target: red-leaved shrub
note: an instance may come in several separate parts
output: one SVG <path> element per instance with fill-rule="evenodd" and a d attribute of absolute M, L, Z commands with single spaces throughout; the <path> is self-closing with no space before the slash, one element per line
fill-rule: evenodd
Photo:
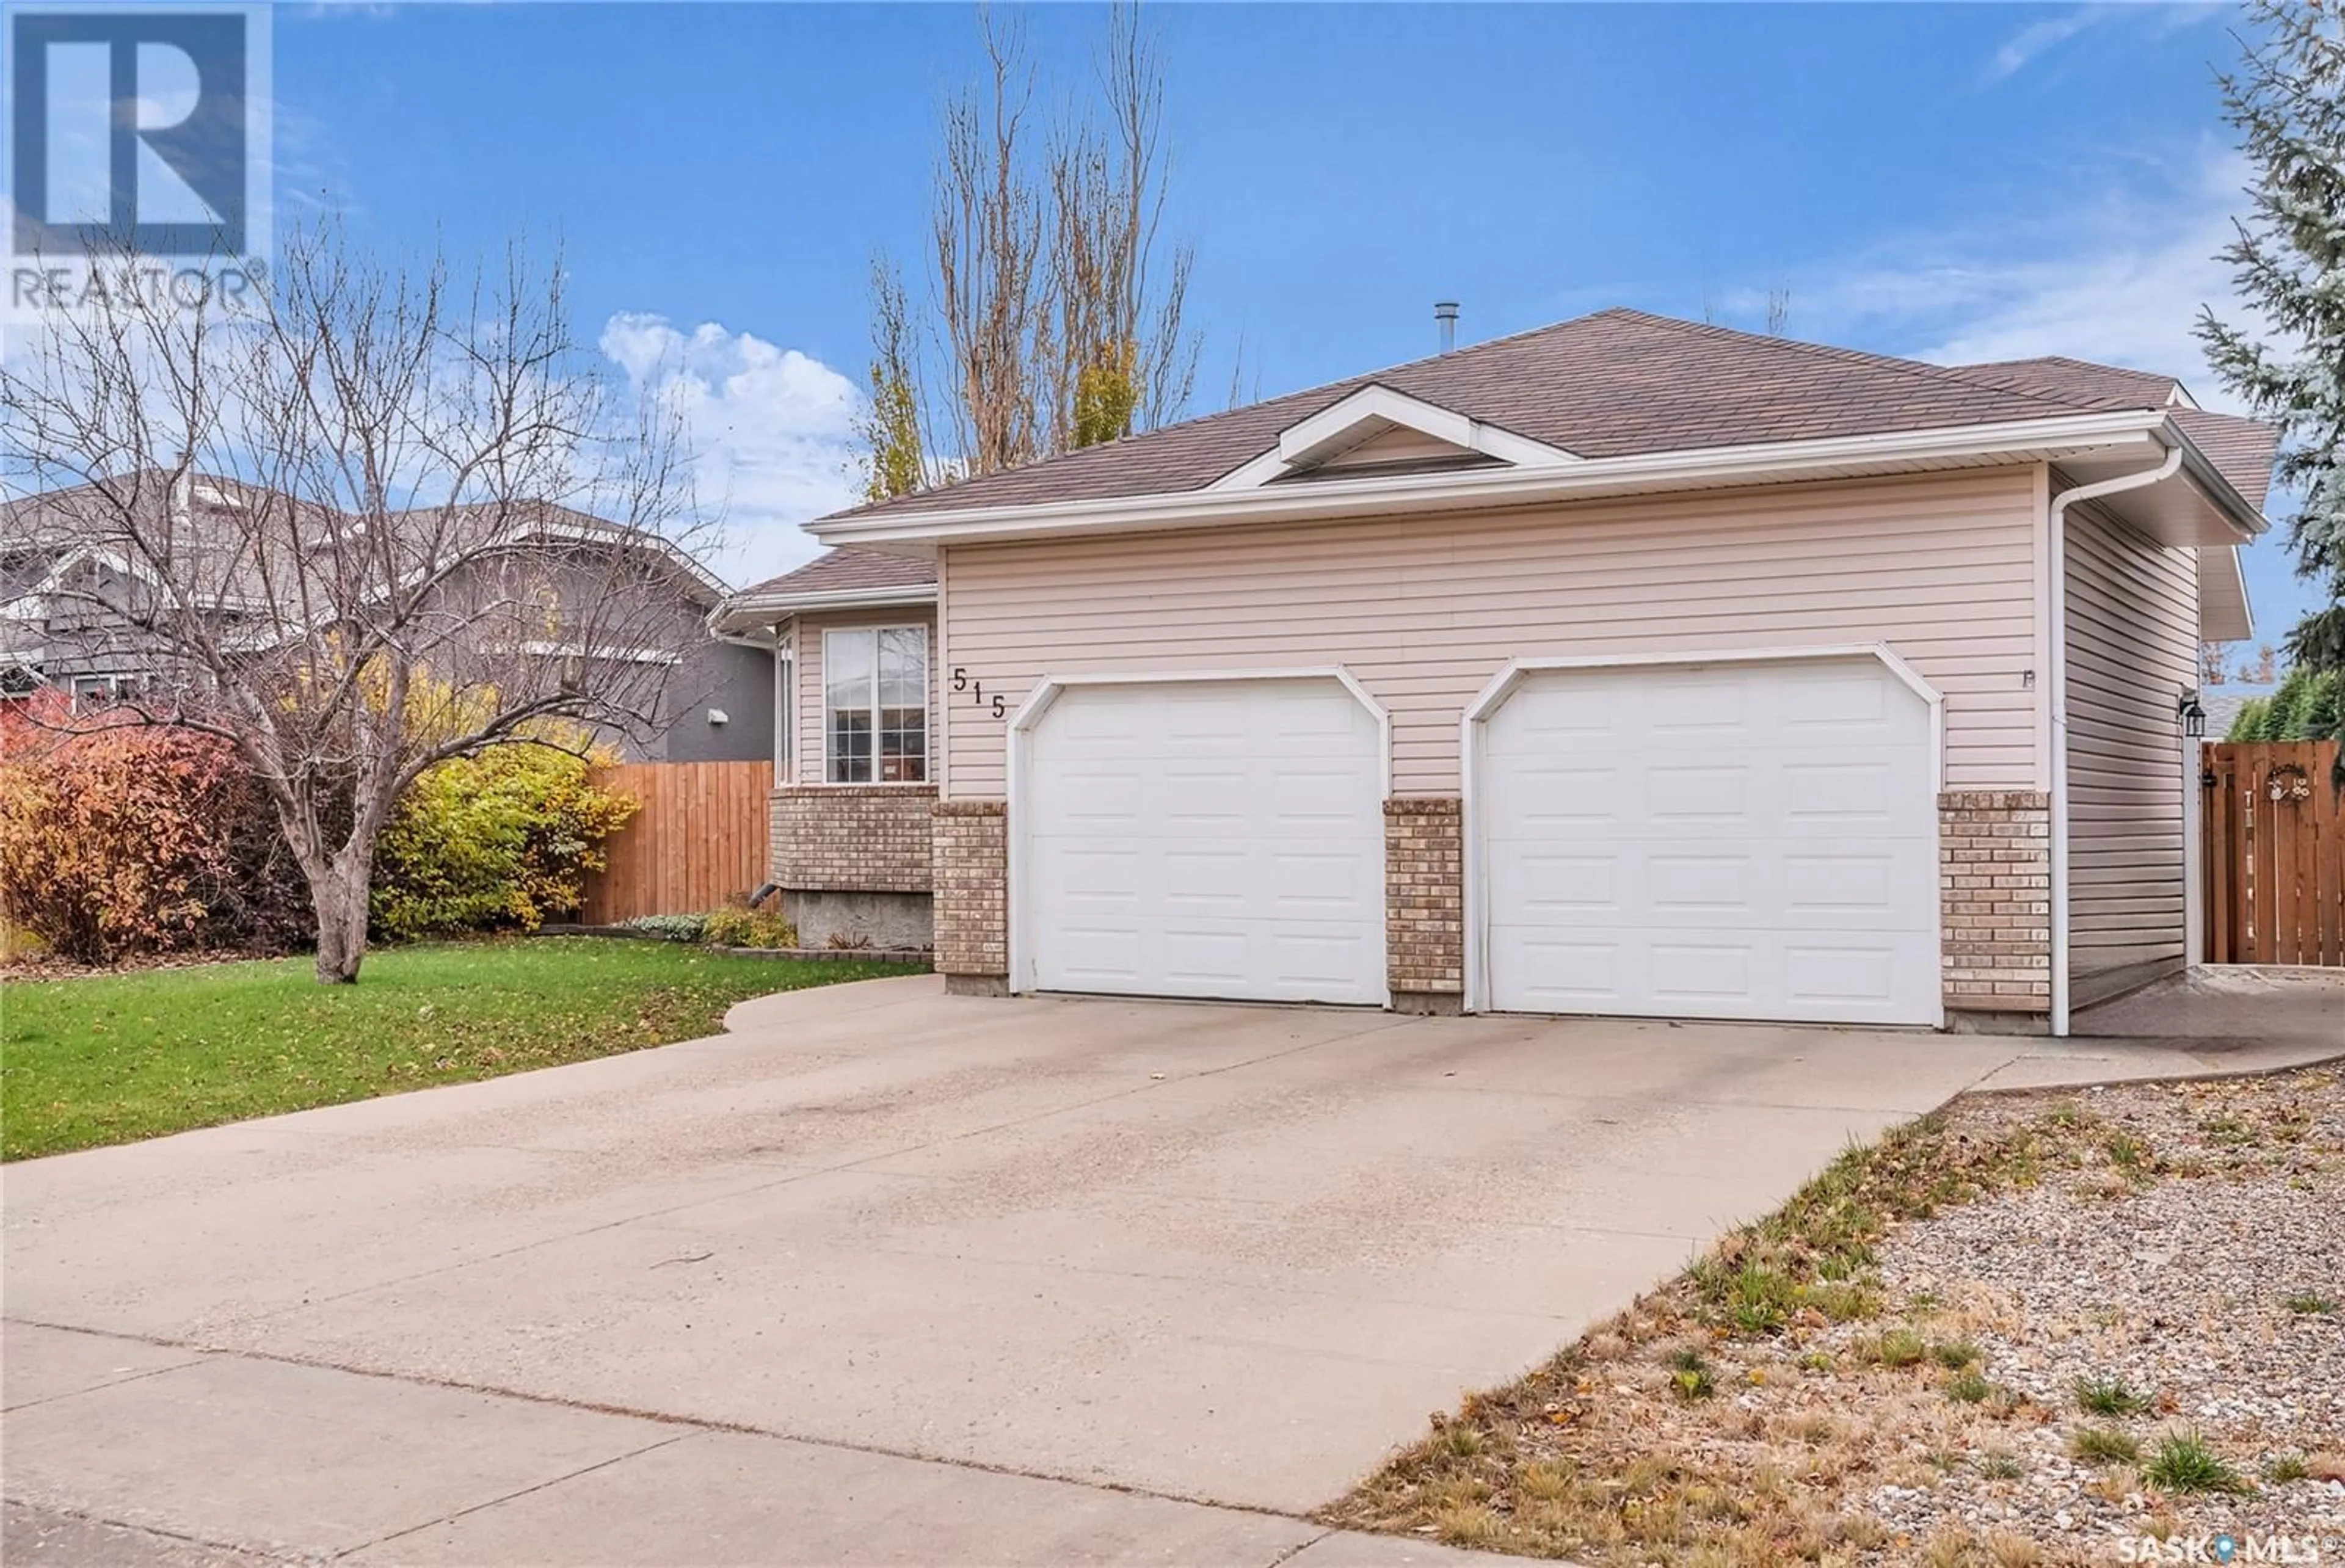
<path fill-rule="evenodd" d="M 59 956 L 96 965 L 136 954 L 214 946 L 279 946 L 305 939 L 313 930 L 306 891 L 282 842 L 271 806 L 226 742 L 202 733 L 122 724 L 25 744 L 20 733 L 0 763 L 0 915 Z"/>

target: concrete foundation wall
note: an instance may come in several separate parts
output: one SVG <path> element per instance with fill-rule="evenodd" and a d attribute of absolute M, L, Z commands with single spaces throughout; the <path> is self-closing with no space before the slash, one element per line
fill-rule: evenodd
<path fill-rule="evenodd" d="M 805 946 L 868 946 L 876 948 L 927 949 L 934 945 L 933 903 L 929 894 L 880 891 L 784 890 L 782 910 L 797 929 L 800 944 Z"/>

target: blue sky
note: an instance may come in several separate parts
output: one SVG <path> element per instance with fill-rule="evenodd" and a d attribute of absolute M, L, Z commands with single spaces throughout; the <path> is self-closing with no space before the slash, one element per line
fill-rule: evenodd
<path fill-rule="evenodd" d="M 1618 304 L 1757 326 L 1769 288 L 1789 288 L 1793 336 L 1952 360 L 2055 351 L 2177 371 L 2210 404 L 2224 406 L 2188 333 L 2198 305 L 2228 298 L 2218 247 L 2242 177 L 2211 76 L 2235 55 L 2228 7 L 1969 5 L 1159 5 L 1176 163 L 1172 227 L 1198 248 L 1192 314 L 1208 331 L 1199 410 L 1224 403 L 1241 340 L 1248 392 L 1279 393 L 1429 351 L 1434 298 L 1461 298 L 1466 341 Z M 623 363 L 687 400 L 712 489 L 730 499 L 730 575 L 764 575 L 812 552 L 792 524 L 846 498 L 847 420 L 867 353 L 864 278 L 874 246 L 918 257 L 938 99 L 977 65 L 976 13 L 962 6 L 530 5 L 280 7 L 275 24 L 279 217 L 336 208 L 371 245 L 472 252 L 517 230 L 563 244 L 580 324 Z M 1082 79 L 1101 13 L 1069 4 L 1026 14 L 1040 65 L 1070 91 Z M 2307 597 L 2273 542 L 2250 565 L 2262 632 L 2284 632 Z"/>

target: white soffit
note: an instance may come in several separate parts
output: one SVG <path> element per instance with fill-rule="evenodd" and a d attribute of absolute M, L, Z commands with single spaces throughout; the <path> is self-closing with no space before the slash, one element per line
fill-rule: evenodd
<path fill-rule="evenodd" d="M 1248 491 L 1290 475 L 1299 474 L 1394 429 L 1407 428 L 1453 448 L 1462 454 L 1487 457 L 1519 470 L 1550 469 L 1580 461 L 1576 454 L 1539 442 L 1378 384 L 1371 384 L 1281 431 L 1276 445 L 1204 488 L 1209 491 Z"/>
<path fill-rule="evenodd" d="M 2208 642 L 2243 641 L 2254 636 L 2254 622 L 2238 546 L 2199 549 L 2200 637 Z"/>

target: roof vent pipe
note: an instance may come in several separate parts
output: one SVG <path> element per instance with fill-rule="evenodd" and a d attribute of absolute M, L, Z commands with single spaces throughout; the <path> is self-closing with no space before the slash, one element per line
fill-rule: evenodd
<path fill-rule="evenodd" d="M 1445 354 L 1454 349 L 1456 339 L 1456 329 L 1459 308 L 1457 301 L 1438 301 L 1434 308 L 1435 318 L 1438 326 L 1440 340 L 1440 351 Z"/>

